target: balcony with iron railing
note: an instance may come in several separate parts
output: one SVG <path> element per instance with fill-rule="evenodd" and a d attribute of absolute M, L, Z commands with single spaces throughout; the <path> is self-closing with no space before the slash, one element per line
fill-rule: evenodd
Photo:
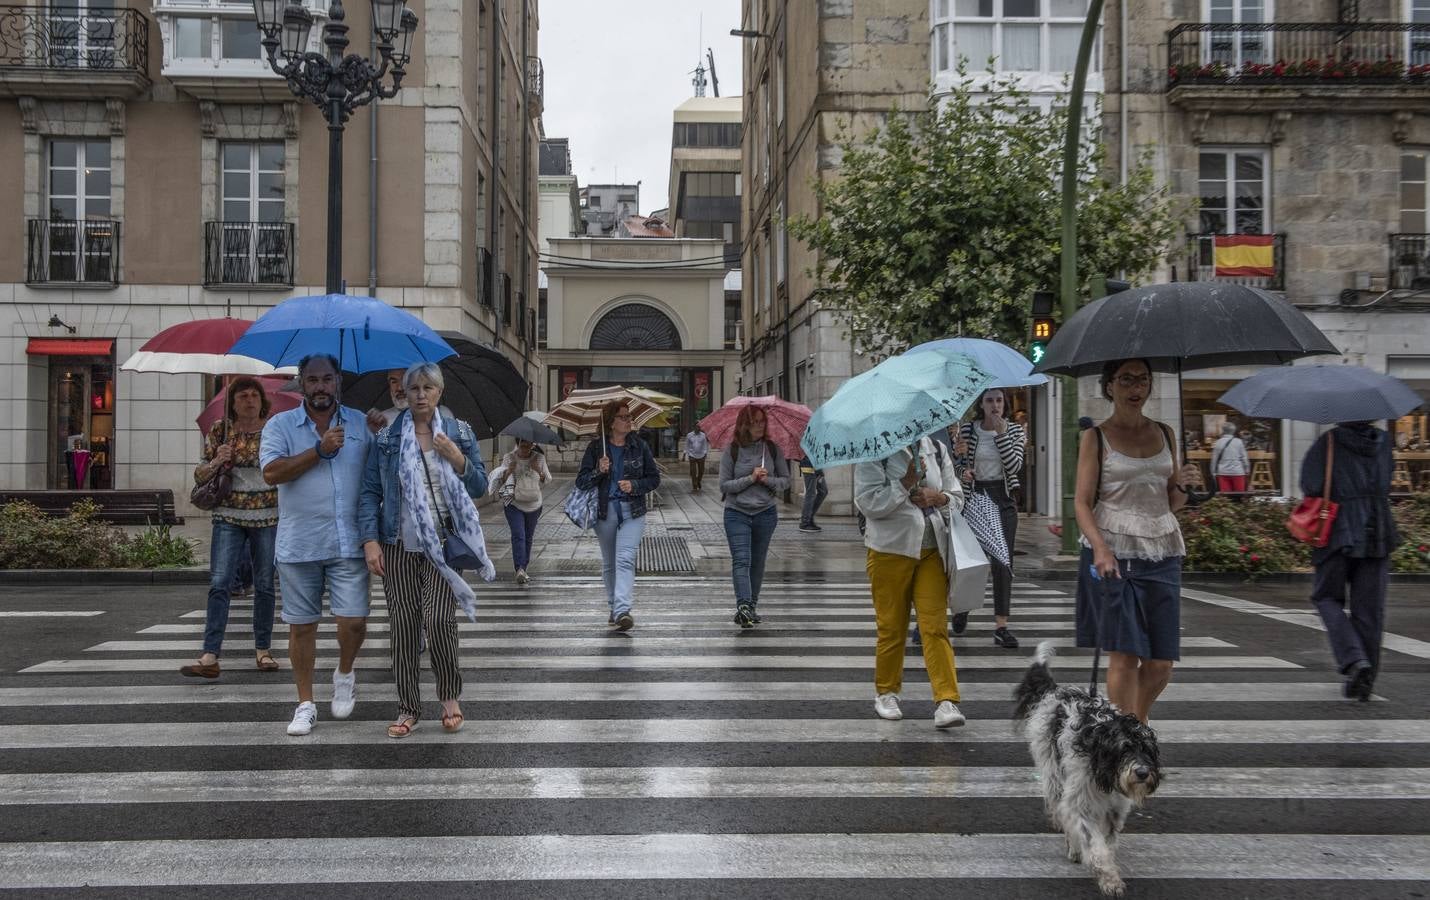
<path fill-rule="evenodd" d="M 1420 233 L 1390 234 L 1390 260 L 1389 287 L 1399 290 L 1430 290 L 1430 234 Z"/>
<path fill-rule="evenodd" d="M 501 273 L 499 277 L 499 295 L 501 322 L 504 327 L 511 327 L 512 320 L 512 284 L 510 276 L 506 273 Z"/>
<path fill-rule="evenodd" d="M 1249 235 L 1229 235 L 1210 233 L 1188 234 L 1187 281 L 1213 281 L 1245 285 L 1275 291 L 1285 291 L 1285 234 Z"/>
<path fill-rule="evenodd" d="M 1176 26 L 1168 34 L 1168 101 L 1181 104 L 1213 99 L 1247 105 L 1261 99 L 1284 104 L 1288 98 L 1300 98 L 1299 110 L 1308 102 L 1331 102 L 1350 97 L 1362 99 L 1378 106 L 1411 98 L 1422 101 L 1430 97 L 1430 25 L 1399 23 L 1189 23 Z"/>
<path fill-rule="evenodd" d="M 31 96 L 62 99 L 128 98 L 148 89 L 149 23 L 139 9 L 85 10 L 75 5 L 59 6 L 0 6 L 0 96 Z"/>
<path fill-rule="evenodd" d="M 251 222 L 212 221 L 204 223 L 205 265 L 205 286 L 233 286 L 280 289 L 291 288 L 294 282 L 295 225 L 288 222 Z"/>
<path fill-rule="evenodd" d="M 528 108 L 529 115 L 534 117 L 542 114 L 544 107 L 544 68 L 541 58 L 537 56 L 528 56 L 526 60 L 527 72 Z"/>
<path fill-rule="evenodd" d="M 29 219 L 27 223 L 27 252 L 26 283 L 38 287 L 69 287 L 80 286 L 110 288 L 118 286 L 120 270 L 120 222 L 109 219 L 66 220 L 62 219 Z"/>

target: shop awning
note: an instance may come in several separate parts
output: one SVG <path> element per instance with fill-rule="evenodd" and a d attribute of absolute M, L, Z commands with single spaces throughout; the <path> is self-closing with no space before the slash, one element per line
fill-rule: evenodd
<path fill-rule="evenodd" d="M 114 339 L 70 339 L 48 338 L 30 338 L 25 352 L 30 355 L 83 356 L 112 356 Z"/>

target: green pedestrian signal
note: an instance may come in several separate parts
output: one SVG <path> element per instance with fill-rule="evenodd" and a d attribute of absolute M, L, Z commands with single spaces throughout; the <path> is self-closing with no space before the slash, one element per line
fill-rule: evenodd
<path fill-rule="evenodd" d="M 1030 344 L 1029 355 L 1032 362 L 1036 364 L 1042 361 L 1046 353 L 1046 343 L 1042 341 L 1035 341 Z"/>

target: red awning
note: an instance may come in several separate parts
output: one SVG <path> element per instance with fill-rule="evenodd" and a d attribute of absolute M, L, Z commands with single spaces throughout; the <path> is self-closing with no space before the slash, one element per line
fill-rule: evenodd
<path fill-rule="evenodd" d="M 28 342 L 26 352 L 30 355 L 87 356 L 112 356 L 114 339 L 78 339 L 32 338 Z"/>

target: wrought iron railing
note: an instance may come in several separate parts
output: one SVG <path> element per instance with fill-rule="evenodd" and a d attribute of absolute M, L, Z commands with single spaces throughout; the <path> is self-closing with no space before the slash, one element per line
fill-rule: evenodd
<path fill-rule="evenodd" d="M 1271 290 L 1284 290 L 1285 258 L 1285 234 L 1263 235 L 1221 235 L 1212 233 L 1188 234 L 1188 281 L 1215 281 L 1239 284 Z M 1232 260 L 1225 256 L 1219 261 L 1217 257 L 1217 238 L 1269 238 L 1267 245 L 1271 253 L 1270 265 L 1263 267 L 1238 265 L 1245 260 Z M 1223 247 L 1224 253 L 1231 248 Z"/>
<path fill-rule="evenodd" d="M 510 275 L 502 273 L 499 279 L 500 284 L 501 322 L 505 327 L 510 327 L 512 322 L 512 285 Z"/>
<path fill-rule="evenodd" d="M 148 53 L 148 21 L 139 9 L 115 9 L 103 12 L 83 10 L 75 5 L 36 6 L 0 6 L 0 69 L 35 69 L 96 70 L 146 72 Z"/>
<path fill-rule="evenodd" d="M 1396 289 L 1408 289 L 1423 290 L 1430 289 L 1430 234 L 1418 233 L 1390 234 L 1390 287 Z"/>
<path fill-rule="evenodd" d="M 27 260 L 26 279 L 28 284 L 102 284 L 113 286 L 119 283 L 120 261 L 120 222 L 109 219 L 66 220 L 62 219 L 30 219 L 27 223 Z"/>
<path fill-rule="evenodd" d="M 1168 34 L 1168 87 L 1187 84 L 1227 84 L 1263 86 L 1279 84 L 1412 83 L 1430 85 L 1430 25 L 1403 23 L 1348 24 L 1327 23 L 1189 23 L 1176 26 Z"/>
<path fill-rule="evenodd" d="M 295 225 L 287 222 L 246 222 L 211 221 L 205 223 L 205 284 L 292 286 L 294 277 L 295 241 Z"/>

